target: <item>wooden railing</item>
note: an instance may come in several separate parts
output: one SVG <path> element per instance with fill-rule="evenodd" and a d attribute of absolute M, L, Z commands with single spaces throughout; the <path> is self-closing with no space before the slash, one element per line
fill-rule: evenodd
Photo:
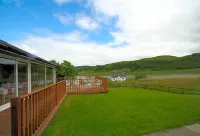
<path fill-rule="evenodd" d="M 60 103 L 66 95 L 66 81 L 62 81 L 58 83 L 32 93 L 19 97 L 11 99 L 11 130 L 12 136 L 22 136 L 41 135 L 38 133 L 42 130 L 41 129 L 46 123 L 50 116 L 52 116 L 53 112 L 57 105 L 61 104 Z"/>
<path fill-rule="evenodd" d="M 107 82 L 107 78 L 101 77 L 95 76 L 97 77 L 85 79 L 68 79 L 66 80 L 67 86 L 66 85 L 67 89 L 67 92 L 71 94 L 82 94 L 95 93 L 99 93 L 108 92 L 108 87 L 107 89 L 108 84 Z"/>

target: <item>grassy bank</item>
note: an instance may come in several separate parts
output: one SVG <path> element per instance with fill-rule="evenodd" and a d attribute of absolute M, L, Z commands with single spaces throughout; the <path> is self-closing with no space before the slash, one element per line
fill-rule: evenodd
<path fill-rule="evenodd" d="M 113 82 L 110 80 L 108 80 L 108 86 L 111 87 L 130 87 L 134 87 L 157 90 L 158 91 L 164 91 L 172 93 L 185 94 L 193 94 L 200 95 L 200 77 L 189 77 L 187 78 L 146 78 L 138 80 L 132 79 L 134 78 L 129 78 L 128 80 L 121 82 Z"/>
<path fill-rule="evenodd" d="M 136 136 L 157 131 L 164 130 L 162 129 L 172 128 L 194 123 L 200 121 L 200 108 L 198 108 L 200 101 L 200 96 L 190 95 L 181 95 L 149 90 L 134 88 L 115 88 L 117 89 L 109 88 L 110 92 L 108 94 L 86 95 L 71 95 L 67 96 L 54 118 L 48 127 L 43 134 L 43 136 L 65 136 L 63 135 L 72 136 L 96 136 L 94 135 L 103 136 Z"/>
<path fill-rule="evenodd" d="M 200 89 L 200 78 L 155 78 L 149 79 L 151 78 L 147 79 L 149 78 L 146 79 L 136 80 L 132 82 L 142 84 L 156 85 L 171 86 L 177 87 L 188 88 Z"/>

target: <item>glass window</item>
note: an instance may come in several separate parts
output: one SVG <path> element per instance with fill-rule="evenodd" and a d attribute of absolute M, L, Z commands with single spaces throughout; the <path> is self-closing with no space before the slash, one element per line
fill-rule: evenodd
<path fill-rule="evenodd" d="M 31 84 L 32 92 L 44 87 L 45 87 L 45 67 L 41 65 L 33 64 L 31 64 Z"/>
<path fill-rule="evenodd" d="M 13 60 L 6 59 L 4 58 L 0 58 L 0 105 L 6 104 L 6 103 L 10 102 L 10 99 L 16 97 L 16 91 L 15 86 L 16 88 L 15 81 L 15 66 L 16 62 Z"/>
<path fill-rule="evenodd" d="M 28 64 L 26 63 L 18 62 L 18 95 L 20 96 L 28 93 Z"/>
<path fill-rule="evenodd" d="M 49 67 L 46 67 L 46 76 L 47 82 L 46 80 L 46 85 L 50 85 L 53 84 L 53 69 Z"/>

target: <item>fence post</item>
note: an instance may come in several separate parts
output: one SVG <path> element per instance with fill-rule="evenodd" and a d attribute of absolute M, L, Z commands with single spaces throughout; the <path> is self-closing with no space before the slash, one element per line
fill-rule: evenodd
<path fill-rule="evenodd" d="M 66 80 L 64 80 L 64 83 L 65 85 L 64 84 L 65 94 L 67 94 L 67 85 L 66 85 Z M 79 82 L 79 87 L 80 87 L 80 82 Z M 81 81 L 79 80 L 79 81 Z M 80 89 L 80 88 L 79 89 Z"/>
<path fill-rule="evenodd" d="M 14 136 L 21 136 L 21 99 L 19 98 L 14 98 L 12 99 L 11 100 L 11 135 Z"/>
<path fill-rule="evenodd" d="M 182 88 L 182 94 L 184 94 L 184 88 Z"/>
<path fill-rule="evenodd" d="M 105 91 L 109 90 L 107 89 L 108 85 L 108 80 L 109 79 L 105 78 Z"/>
<path fill-rule="evenodd" d="M 57 84 L 59 83 L 56 83 L 55 86 L 56 98 L 56 106 L 58 103 L 58 93 Z"/>

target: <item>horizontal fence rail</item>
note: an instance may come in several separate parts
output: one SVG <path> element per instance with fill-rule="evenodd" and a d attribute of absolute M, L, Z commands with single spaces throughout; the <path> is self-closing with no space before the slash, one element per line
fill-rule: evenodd
<path fill-rule="evenodd" d="M 70 94 L 82 94 L 95 93 L 108 92 L 108 87 L 107 78 L 96 76 L 95 77 L 86 79 L 67 79 L 66 82 L 67 92 Z"/>
<path fill-rule="evenodd" d="M 154 90 L 164 91 L 167 92 L 181 94 L 191 94 L 200 95 L 200 89 L 193 89 L 187 88 L 177 87 L 171 86 L 155 85 L 144 84 L 132 83 L 119 83 L 115 84 L 109 85 L 109 87 L 134 87 L 147 89 Z"/>
<path fill-rule="evenodd" d="M 11 128 L 12 136 L 30 136 L 36 134 L 44 124 L 44 123 L 48 116 L 50 116 L 52 112 L 54 109 L 63 98 L 66 94 L 66 81 L 62 81 L 58 83 L 45 88 L 29 94 L 19 97 L 11 99 L 11 121 L 12 123 Z"/>

